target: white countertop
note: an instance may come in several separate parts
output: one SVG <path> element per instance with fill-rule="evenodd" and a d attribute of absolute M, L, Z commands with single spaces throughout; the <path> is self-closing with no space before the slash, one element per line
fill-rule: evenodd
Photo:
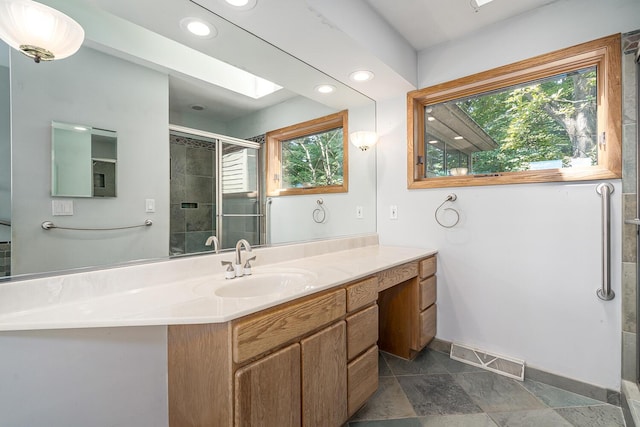
<path fill-rule="evenodd" d="M 46 295 L 35 296 L 43 303 L 27 307 L 0 306 L 0 331 L 158 325 L 213 323 L 224 322 L 274 306 L 278 304 L 334 287 L 410 261 L 434 254 L 435 250 L 372 245 L 352 249 L 348 249 L 312 256 L 301 257 L 290 261 L 265 264 L 255 263 L 252 275 L 225 281 L 223 272 L 204 274 L 196 268 L 191 275 L 184 275 L 178 280 L 161 281 L 157 275 L 149 274 L 153 266 L 144 266 L 146 273 L 141 277 L 138 271 L 137 284 L 118 287 L 118 282 L 126 282 L 126 276 L 119 269 L 105 270 L 101 275 L 101 282 L 110 290 L 97 292 L 95 296 L 90 295 L 90 289 L 98 289 L 95 283 L 85 285 L 89 288 L 82 297 L 64 298 L 66 282 L 61 278 L 41 279 L 31 287 L 39 286 Z M 276 293 L 247 297 L 221 297 L 216 295 L 223 286 L 247 286 L 250 280 L 256 280 L 267 275 L 280 272 L 305 273 L 305 286 L 286 287 Z M 3 286 L 21 286 L 20 282 L 0 284 L 0 299 Z M 172 267 L 188 268 L 188 261 L 184 261 L 180 264 L 176 263 Z M 205 257 L 195 257 L 195 262 L 202 263 Z M 260 260 L 260 252 L 254 251 Z M 78 287 L 77 282 L 70 286 Z"/>

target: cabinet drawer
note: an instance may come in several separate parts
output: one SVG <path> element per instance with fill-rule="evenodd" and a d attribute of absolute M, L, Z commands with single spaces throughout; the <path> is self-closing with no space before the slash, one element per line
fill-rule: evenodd
<path fill-rule="evenodd" d="M 256 314 L 233 323 L 233 359 L 236 363 L 240 363 L 305 334 L 313 330 L 330 323 L 344 315 L 346 311 L 346 295 L 344 290 L 340 289 L 305 301 L 289 303 L 263 314 Z"/>
<path fill-rule="evenodd" d="M 377 277 L 373 277 L 346 287 L 347 297 L 347 312 L 352 312 L 377 300 L 378 294 Z"/>
<path fill-rule="evenodd" d="M 417 276 L 418 274 L 418 262 L 416 261 L 398 266 L 381 272 L 378 275 L 378 293 L 403 282 Z"/>
<path fill-rule="evenodd" d="M 437 269 L 436 257 L 433 256 L 420 261 L 420 277 L 423 279 L 435 274 Z"/>
<path fill-rule="evenodd" d="M 376 343 L 378 339 L 378 306 L 374 305 L 347 318 L 347 339 L 348 359 L 350 360 L 361 353 L 366 349 Z"/>
<path fill-rule="evenodd" d="M 374 346 L 365 353 L 347 365 L 348 389 L 348 411 L 350 417 L 366 402 L 366 400 L 374 394 L 378 387 L 378 347 Z"/>
<path fill-rule="evenodd" d="M 435 275 L 434 275 L 420 282 L 420 310 L 424 310 L 432 304 L 436 302 L 437 294 L 437 280 Z"/>
<path fill-rule="evenodd" d="M 437 323 L 437 305 L 433 304 L 426 310 L 420 313 L 419 319 L 420 329 L 420 337 L 419 341 L 420 345 L 420 348 L 422 348 L 428 344 L 436 335 Z"/>

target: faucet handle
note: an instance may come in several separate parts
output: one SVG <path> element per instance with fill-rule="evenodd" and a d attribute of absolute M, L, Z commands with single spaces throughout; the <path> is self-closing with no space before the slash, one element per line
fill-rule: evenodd
<path fill-rule="evenodd" d="M 225 279 L 233 279 L 236 277 L 235 270 L 231 261 L 220 261 L 223 266 L 227 265 L 227 268 L 225 272 Z"/>
<path fill-rule="evenodd" d="M 252 266 L 250 265 L 250 261 L 254 261 L 256 258 L 255 254 L 254 256 L 251 257 L 247 259 L 243 268 L 244 272 L 244 275 L 251 275 L 252 273 Z"/>

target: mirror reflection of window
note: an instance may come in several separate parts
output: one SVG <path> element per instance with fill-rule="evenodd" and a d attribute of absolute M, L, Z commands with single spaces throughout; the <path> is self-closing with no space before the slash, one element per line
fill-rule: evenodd
<path fill-rule="evenodd" d="M 267 134 L 267 194 L 271 196 L 322 193 L 348 192 L 348 159 L 347 132 L 348 114 L 347 110 L 337 113 L 269 132 Z"/>

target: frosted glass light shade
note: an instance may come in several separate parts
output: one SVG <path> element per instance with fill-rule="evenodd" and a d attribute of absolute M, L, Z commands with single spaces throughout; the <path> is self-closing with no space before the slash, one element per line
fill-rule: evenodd
<path fill-rule="evenodd" d="M 50 7 L 31 0 L 0 0 L 0 38 L 13 48 L 22 52 L 36 61 L 62 59 L 72 55 L 80 48 L 84 39 L 84 30 L 76 21 L 64 14 Z"/>
<path fill-rule="evenodd" d="M 378 139 L 377 133 L 372 131 L 358 131 L 350 134 L 350 138 L 352 143 L 357 147 L 363 151 L 368 150 L 371 146 L 375 145 Z"/>

